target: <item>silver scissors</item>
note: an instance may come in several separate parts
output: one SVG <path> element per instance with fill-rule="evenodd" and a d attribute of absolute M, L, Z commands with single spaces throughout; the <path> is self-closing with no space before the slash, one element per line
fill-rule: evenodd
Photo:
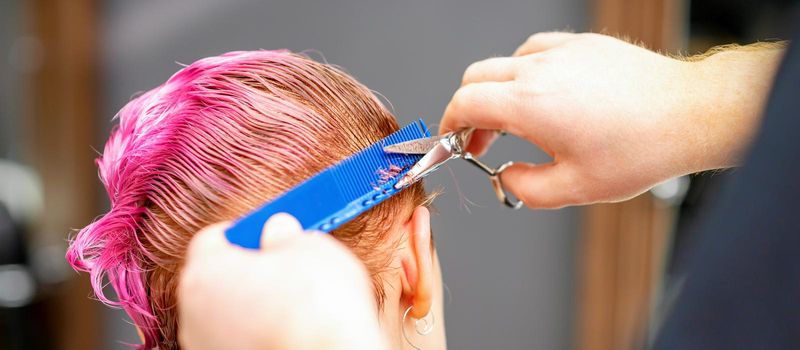
<path fill-rule="evenodd" d="M 385 146 L 384 151 L 388 153 L 417 154 L 425 154 L 394 186 L 395 189 L 400 189 L 413 183 L 427 176 L 449 160 L 456 158 L 461 158 L 476 166 L 488 175 L 494 190 L 499 201 L 514 209 L 518 209 L 523 205 L 522 201 L 511 199 L 504 190 L 500 176 L 503 171 L 514 163 L 509 161 L 496 168 L 492 168 L 479 161 L 470 153 L 465 151 L 466 146 L 475 128 L 469 128 L 458 131 L 446 133 L 442 135 L 417 139 Z"/>

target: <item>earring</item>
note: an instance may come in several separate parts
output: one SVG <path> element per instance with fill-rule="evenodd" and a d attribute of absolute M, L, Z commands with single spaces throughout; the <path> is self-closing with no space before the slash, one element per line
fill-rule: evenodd
<path fill-rule="evenodd" d="M 429 311 L 427 315 L 422 318 L 418 319 L 414 321 L 415 330 L 417 334 L 423 336 L 427 335 L 431 333 L 435 324 L 435 318 L 432 312 Z M 405 326 L 408 315 L 412 308 L 412 305 L 405 310 L 403 315 L 401 327 L 403 335 L 407 343 L 417 350 L 421 350 L 421 348 L 415 345 L 410 339 L 406 332 L 406 328 Z"/>

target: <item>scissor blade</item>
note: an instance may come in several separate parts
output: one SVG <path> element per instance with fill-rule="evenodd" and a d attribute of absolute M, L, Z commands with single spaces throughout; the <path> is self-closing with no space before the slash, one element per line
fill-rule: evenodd
<path fill-rule="evenodd" d="M 447 147 L 444 143 L 439 142 L 415 164 L 412 167 L 394 186 L 395 189 L 399 189 L 409 185 L 426 176 L 437 169 L 443 164 L 454 157 L 454 156 L 449 147 Z"/>
<path fill-rule="evenodd" d="M 443 136 L 433 136 L 435 137 L 422 138 L 403 142 L 383 147 L 385 152 L 390 153 L 417 154 L 425 154 L 438 145 Z"/>

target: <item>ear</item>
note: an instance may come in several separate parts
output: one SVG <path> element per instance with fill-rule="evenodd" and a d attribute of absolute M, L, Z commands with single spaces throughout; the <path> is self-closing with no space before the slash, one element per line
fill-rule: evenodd
<path fill-rule="evenodd" d="M 412 309 L 409 314 L 415 318 L 422 318 L 430 312 L 433 296 L 434 280 L 433 252 L 431 244 L 430 213 L 426 207 L 419 205 L 413 212 L 410 218 L 402 227 L 408 236 L 408 254 L 404 254 L 402 262 L 405 278 L 403 292 L 405 297 L 411 301 Z"/>

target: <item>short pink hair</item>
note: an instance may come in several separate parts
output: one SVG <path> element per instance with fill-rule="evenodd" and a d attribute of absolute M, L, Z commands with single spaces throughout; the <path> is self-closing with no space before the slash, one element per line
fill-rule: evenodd
<path fill-rule="evenodd" d="M 67 253 L 67 259 L 75 269 L 89 272 L 95 294 L 104 303 L 123 308 L 144 334 L 143 348 L 178 349 L 175 289 L 185 250 L 193 234 L 211 223 L 234 219 L 328 166 L 373 143 L 398 129 L 397 122 L 368 89 L 334 67 L 285 51 L 230 52 L 200 60 L 180 70 L 164 84 L 137 97 L 119 111 L 119 127 L 113 131 L 97 164 L 110 201 L 110 211 L 77 233 Z M 386 240 L 386 224 L 397 217 L 409 215 L 414 206 L 428 203 L 422 185 L 417 184 L 332 233 L 355 251 L 373 273 L 380 303 L 383 293 L 377 277 L 387 260 L 385 249 L 374 249 Z M 117 301 L 107 297 L 103 291 L 105 277 L 117 293 Z"/>

